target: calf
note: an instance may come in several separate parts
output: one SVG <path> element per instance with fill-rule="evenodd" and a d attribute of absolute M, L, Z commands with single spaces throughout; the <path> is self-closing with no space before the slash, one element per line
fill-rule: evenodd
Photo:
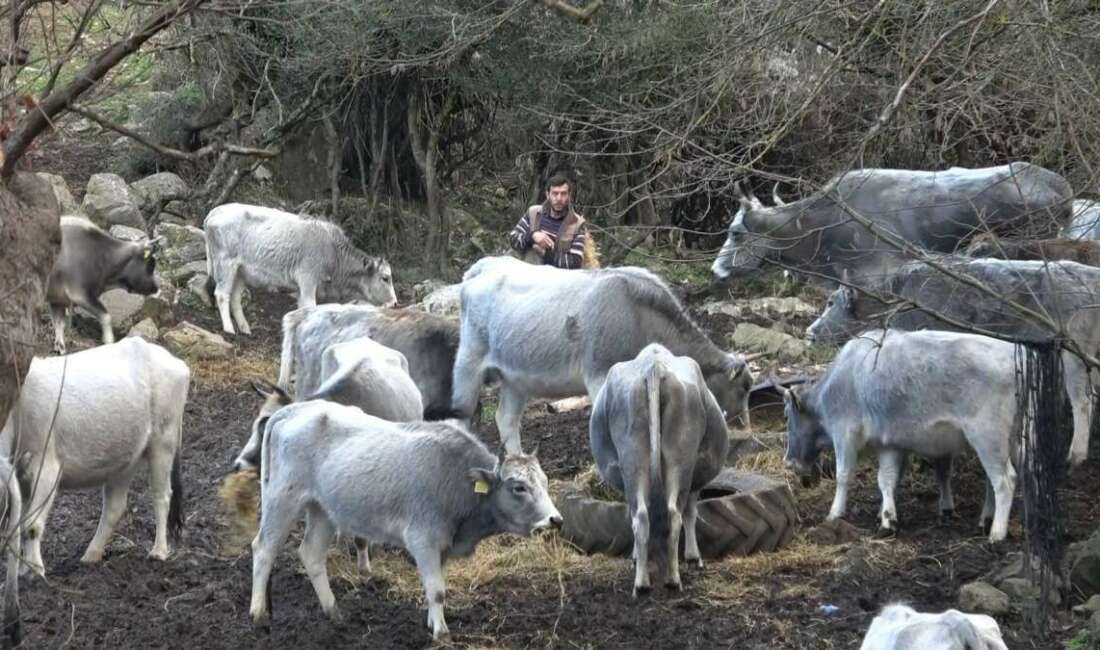
<path fill-rule="evenodd" d="M 449 558 L 470 555 L 483 538 L 505 532 L 526 536 L 537 530 L 561 524 L 561 517 L 548 496 L 546 477 L 534 455 L 510 455 L 498 462 L 478 438 L 451 423 L 390 423 L 353 408 L 318 400 L 292 404 L 273 415 L 265 427 L 261 471 L 262 516 L 259 531 L 253 542 L 253 571 L 251 615 L 255 624 L 267 623 L 270 580 L 276 553 L 304 511 L 308 518 L 299 554 L 325 613 L 336 621 L 341 618 L 327 577 L 326 554 L 336 529 L 403 548 L 413 556 L 422 580 L 428 609 L 428 624 L 436 640 L 450 636 L 443 614 L 445 591 L 444 565 Z"/>
<path fill-rule="evenodd" d="M 384 259 L 368 256 L 354 246 L 338 225 L 323 220 L 307 218 L 274 209 L 250 205 L 233 203 L 215 207 L 204 220 L 209 281 L 206 289 L 212 290 L 226 333 L 235 333 L 233 320 L 242 334 L 251 334 L 241 306 L 241 299 L 245 286 L 279 289 L 298 289 L 298 307 L 315 306 L 318 295 L 342 301 L 362 299 L 378 304 L 390 305 L 396 303 L 390 266 Z"/>
<path fill-rule="evenodd" d="M 1011 260 L 1069 261 L 1095 267 L 1100 266 L 1100 242 L 1092 240 L 1058 239 L 1028 240 L 1014 240 L 1000 239 L 989 232 L 975 238 L 966 249 L 966 255 L 977 258 L 995 258 Z"/>
<path fill-rule="evenodd" d="M 176 540 L 183 525 L 180 451 L 183 414 L 191 377 L 187 365 L 160 347 L 136 337 L 61 357 L 33 360 L 20 395 L 0 435 L 0 448 L 12 455 L 23 491 L 28 494 L 26 561 L 37 573 L 45 575 L 40 546 L 49 512 L 57 492 L 102 487 L 103 508 L 98 528 L 81 561 L 100 562 L 109 538 L 125 510 L 130 482 L 140 466 L 149 465 L 157 534 L 149 557 L 164 560 L 169 556 L 167 533 L 170 529 Z"/>
<path fill-rule="evenodd" d="M 989 539 L 994 543 L 1005 539 L 1016 477 L 1011 458 L 1011 436 L 1019 430 L 1015 367 L 1015 344 L 972 334 L 932 331 L 904 332 L 893 330 L 871 330 L 846 343 L 820 381 L 807 388 L 797 387 L 784 392 L 787 423 L 786 465 L 804 476 L 809 473 L 820 450 L 831 445 L 836 453 L 836 493 L 827 519 L 841 518 L 846 512 L 848 485 L 862 447 L 871 446 L 879 456 L 878 482 L 883 499 L 879 523 L 884 530 L 894 530 L 897 520 L 894 492 L 909 451 L 933 460 L 941 488 L 940 506 L 942 513 L 954 510 L 950 481 L 952 460 L 969 445 L 977 454 L 988 479 L 986 497 L 980 522 L 983 527 L 992 518 Z"/>
<path fill-rule="evenodd" d="M 288 312 L 283 319 L 282 353 L 278 385 L 288 390 L 294 375 L 294 394 L 297 399 L 305 399 L 320 387 L 322 379 L 322 354 L 331 344 L 367 337 L 404 355 L 407 361 L 409 373 L 419 390 L 424 404 L 423 420 L 433 420 L 447 418 L 451 412 L 452 372 L 459 343 L 459 326 L 456 320 L 414 309 L 382 309 L 365 305 L 321 305 Z"/>
<path fill-rule="evenodd" d="M 893 604 L 885 607 L 873 621 L 861 645 L 859 650 L 1007 650 L 997 623 L 991 616 L 977 614 L 966 614 L 953 609 L 937 614 L 919 613 L 910 607 L 899 604 Z"/>
<path fill-rule="evenodd" d="M 55 335 L 54 349 L 63 355 L 66 350 L 64 335 L 67 312 L 74 305 L 83 308 L 100 321 L 103 344 L 114 343 L 114 337 L 110 315 L 98 297 L 109 289 L 122 288 L 132 293 L 151 295 L 160 291 L 155 272 L 155 250 L 160 238 L 139 242 L 132 242 L 116 239 L 85 219 L 77 217 L 61 217 L 61 247 L 49 279 L 47 299 Z"/>
<path fill-rule="evenodd" d="M 408 363 L 401 353 L 366 338 L 360 338 L 328 346 L 321 355 L 321 384 L 304 399 L 322 399 L 346 405 L 360 407 L 365 413 L 393 422 L 408 422 L 420 419 L 423 409 L 421 395 L 408 373 Z M 276 387 L 266 388 L 253 385 L 266 400 L 254 422 L 250 438 L 233 464 L 238 471 L 258 466 L 263 425 L 274 412 L 293 401 L 285 391 Z"/>
<path fill-rule="evenodd" d="M 633 523 L 635 570 L 634 595 L 649 589 L 649 538 L 657 539 L 656 556 L 661 571 L 667 561 L 666 586 L 681 588 L 678 559 L 680 531 L 685 530 L 685 559 L 703 565 L 695 534 L 698 492 L 721 471 L 730 445 L 724 415 L 707 386 L 698 363 L 687 357 L 675 357 L 664 347 L 653 343 L 642 350 L 634 360 L 613 364 L 594 404 L 590 422 L 590 442 L 599 471 L 605 481 L 625 494 Z"/>

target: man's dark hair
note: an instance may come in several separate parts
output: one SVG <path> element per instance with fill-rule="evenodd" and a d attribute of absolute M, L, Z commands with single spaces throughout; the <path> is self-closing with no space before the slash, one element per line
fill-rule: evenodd
<path fill-rule="evenodd" d="M 571 193 L 575 188 L 573 182 L 565 175 L 560 173 L 556 173 L 549 178 L 546 185 L 547 190 L 553 187 L 557 187 L 563 185 L 568 185 Z"/>

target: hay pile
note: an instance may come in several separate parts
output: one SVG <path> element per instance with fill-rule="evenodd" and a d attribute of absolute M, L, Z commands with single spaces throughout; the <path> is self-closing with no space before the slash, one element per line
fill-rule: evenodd
<path fill-rule="evenodd" d="M 235 471 L 224 479 L 219 493 L 223 501 L 229 533 L 229 544 L 248 544 L 255 535 L 258 529 L 260 509 L 260 488 L 258 471 L 254 469 Z"/>

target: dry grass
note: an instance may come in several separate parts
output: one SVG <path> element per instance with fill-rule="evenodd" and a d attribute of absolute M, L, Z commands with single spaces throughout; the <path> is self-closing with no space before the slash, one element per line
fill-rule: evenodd
<path fill-rule="evenodd" d="M 260 504 L 259 476 L 257 470 L 242 470 L 229 474 L 223 481 L 219 493 L 223 503 L 227 533 L 222 546 L 224 553 L 235 554 L 248 545 L 258 529 Z"/>
<path fill-rule="evenodd" d="M 220 387 L 236 386 L 244 379 L 265 379 L 273 381 L 278 377 L 279 359 L 258 349 L 252 350 L 241 350 L 228 358 L 220 359 L 197 359 L 189 362 L 193 378 L 200 383 Z"/>
<path fill-rule="evenodd" d="M 602 479 L 595 464 L 589 464 L 570 481 L 564 483 L 582 494 L 594 499 L 615 502 L 625 502 L 624 495 L 607 484 Z"/>

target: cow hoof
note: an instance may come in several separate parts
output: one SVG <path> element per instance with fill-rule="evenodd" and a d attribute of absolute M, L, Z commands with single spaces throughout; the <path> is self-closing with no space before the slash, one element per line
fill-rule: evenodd
<path fill-rule="evenodd" d="M 333 605 L 330 610 L 326 612 L 326 616 L 334 623 L 340 624 L 344 622 L 344 616 L 342 612 L 337 605 Z"/>
<path fill-rule="evenodd" d="M 104 555 L 103 551 L 94 552 L 88 549 L 82 557 L 80 561 L 86 564 L 91 564 L 98 563 L 102 561 Z"/>
<path fill-rule="evenodd" d="M 448 629 L 444 629 L 441 631 L 433 633 L 433 640 L 438 643 L 449 643 L 451 640 L 451 635 Z"/>
<path fill-rule="evenodd" d="M 982 535 L 989 535 L 992 527 L 992 518 L 987 519 L 983 518 L 979 524 L 979 528 Z"/>
<path fill-rule="evenodd" d="M 151 550 L 148 555 L 149 558 L 161 561 L 166 561 L 169 557 L 169 551 L 165 550 L 161 551 L 155 550 Z"/>
<path fill-rule="evenodd" d="M 693 558 L 689 557 L 684 559 L 689 566 L 693 566 L 700 570 L 704 568 L 704 562 L 701 557 L 697 557 Z"/>
<path fill-rule="evenodd" d="M 647 595 L 652 591 L 650 585 L 635 585 L 633 591 L 633 597 L 636 598 Z"/>
<path fill-rule="evenodd" d="M 944 509 L 939 511 L 939 521 L 941 524 L 949 522 L 955 519 L 955 509 Z"/>
<path fill-rule="evenodd" d="M 264 611 L 257 613 L 253 613 L 252 616 L 253 627 L 266 631 L 270 631 L 271 625 L 271 618 L 269 612 Z"/>
<path fill-rule="evenodd" d="M 678 581 L 670 581 L 665 581 L 665 588 L 669 590 L 682 591 L 683 589 L 682 582 Z"/>
<path fill-rule="evenodd" d="M 896 526 L 880 526 L 877 530 L 876 537 L 880 538 L 892 538 L 897 536 L 897 530 Z"/>

